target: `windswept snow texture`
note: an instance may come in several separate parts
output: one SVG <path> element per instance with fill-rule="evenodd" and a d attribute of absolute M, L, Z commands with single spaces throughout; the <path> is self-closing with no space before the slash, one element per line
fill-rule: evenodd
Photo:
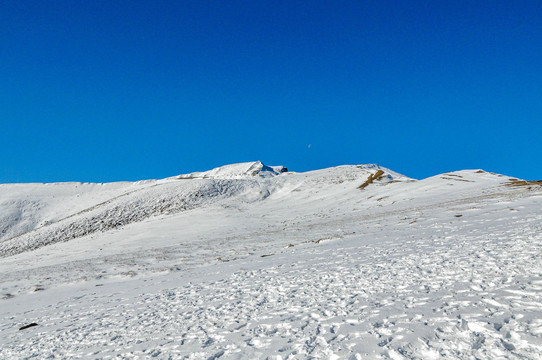
<path fill-rule="evenodd" d="M 477 170 L 452 172 L 417 181 L 375 165 L 345 166 L 297 174 L 256 162 L 224 166 L 210 171 L 134 183 L 92 184 L 0 184 L 0 358 L 67 358 L 308 359 L 440 359 L 538 359 L 542 357 L 542 185 Z"/>

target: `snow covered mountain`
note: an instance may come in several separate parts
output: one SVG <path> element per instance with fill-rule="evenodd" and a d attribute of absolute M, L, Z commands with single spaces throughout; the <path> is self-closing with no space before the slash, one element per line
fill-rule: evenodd
<path fill-rule="evenodd" d="M 267 166 L 257 160 L 159 180 L 107 183 L 0 184 L 0 358 L 61 357 L 101 358 L 105 357 L 210 358 L 441 358 L 540 358 L 542 354 L 542 184 L 477 170 L 463 170 L 416 181 L 377 165 L 342 166 L 303 173 L 288 172 L 283 166 Z M 39 325 L 18 329 L 33 322 Z"/>
<path fill-rule="evenodd" d="M 192 179 L 199 178 L 206 179 L 204 178 L 219 179 L 239 179 L 256 176 L 263 177 L 272 177 L 288 171 L 284 166 L 266 166 L 260 161 L 255 162 L 251 162 L 227 165 L 213 169 L 209 171 L 178 175 L 175 179 Z"/>

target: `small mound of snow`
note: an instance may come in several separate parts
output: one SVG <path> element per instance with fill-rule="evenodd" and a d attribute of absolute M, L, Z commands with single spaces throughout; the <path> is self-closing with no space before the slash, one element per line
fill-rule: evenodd
<path fill-rule="evenodd" d="M 195 172 L 187 174 L 181 174 L 173 178 L 175 179 L 237 179 L 257 176 L 262 177 L 273 177 L 288 171 L 284 166 L 266 166 L 260 160 L 255 162 L 250 162 L 227 165 L 203 172 Z"/>

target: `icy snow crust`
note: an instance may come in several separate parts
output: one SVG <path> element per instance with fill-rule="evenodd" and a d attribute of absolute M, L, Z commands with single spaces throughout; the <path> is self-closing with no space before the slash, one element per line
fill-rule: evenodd
<path fill-rule="evenodd" d="M 91 184 L 70 183 L 0 185 L 0 358 L 137 358 L 242 359 L 355 358 L 418 358 L 539 359 L 542 355 L 542 188 L 538 185 L 510 186 L 510 178 L 477 170 L 458 171 L 416 181 L 375 165 L 344 166 L 304 173 L 286 173 L 282 167 L 268 167 L 259 162 L 230 165 L 205 172 L 133 183 Z M 377 179 L 362 189 L 358 188 L 371 176 Z M 31 323 L 39 325 L 19 331 L 20 327 Z"/>

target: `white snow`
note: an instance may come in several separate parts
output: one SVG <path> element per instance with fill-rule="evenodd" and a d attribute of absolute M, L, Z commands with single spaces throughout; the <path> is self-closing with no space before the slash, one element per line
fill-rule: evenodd
<path fill-rule="evenodd" d="M 209 178 L 216 179 L 239 179 L 256 176 L 265 177 L 270 177 L 278 175 L 286 171 L 286 168 L 282 166 L 266 166 L 261 161 L 251 162 L 227 165 L 203 172 L 198 172 L 187 174 L 181 174 L 174 178 L 181 179 Z"/>
<path fill-rule="evenodd" d="M 514 358 L 537 359 L 542 356 L 542 187 L 535 183 L 510 187 L 511 178 L 478 170 L 456 171 L 417 181 L 376 165 L 343 166 L 304 173 L 284 173 L 281 167 L 268 167 L 259 162 L 228 165 L 210 171 L 134 183 L 90 184 L 0 184 L 0 358 L 174 358 L 365 359 Z M 358 187 L 380 170 L 385 173 L 363 189 Z M 31 323 L 39 324 L 24 330 L 18 328 Z"/>

